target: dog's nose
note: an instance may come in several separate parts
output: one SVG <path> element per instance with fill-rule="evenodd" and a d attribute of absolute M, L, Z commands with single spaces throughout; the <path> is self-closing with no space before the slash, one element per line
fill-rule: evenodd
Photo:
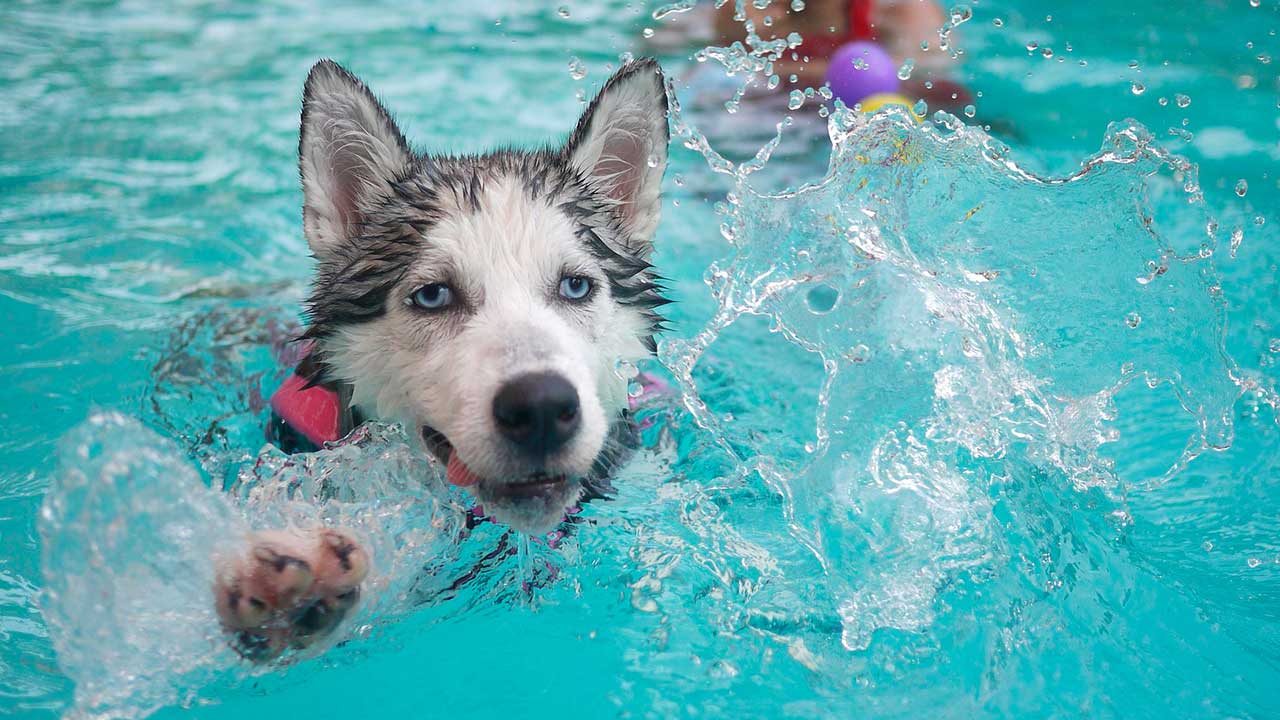
<path fill-rule="evenodd" d="M 541 372 L 522 375 L 504 384 L 493 399 L 493 416 L 500 433 L 527 454 L 539 457 L 555 452 L 571 439 L 580 425 L 579 398 L 574 386 L 558 373 Z"/>

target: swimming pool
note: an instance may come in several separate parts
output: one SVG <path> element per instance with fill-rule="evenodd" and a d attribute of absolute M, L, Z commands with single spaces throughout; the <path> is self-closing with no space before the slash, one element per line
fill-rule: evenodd
<path fill-rule="evenodd" d="M 1242 0 L 1177 7 L 1145 2 L 1064 12 L 1051 3 L 971 3 L 973 17 L 955 33 L 981 122 L 991 124 L 994 141 L 941 119 L 926 131 L 891 113 L 843 131 L 829 181 L 802 193 L 776 191 L 823 178 L 829 149 L 824 127 L 798 120 L 748 192 L 676 140 L 657 257 L 677 300 L 661 357 L 687 390 L 653 430 L 667 440 L 623 472 L 618 500 L 586 508 L 591 525 L 545 559 L 559 574 L 525 594 L 515 553 L 484 560 L 503 533 L 489 525 L 447 559 L 449 570 L 481 566 L 480 580 L 418 607 L 388 611 L 320 658 L 257 676 L 235 666 L 165 661 L 163 635 L 152 636 L 142 675 L 119 682 L 116 710 L 176 716 L 185 701 L 206 717 L 279 714 L 465 716 L 935 716 L 1270 717 L 1280 714 L 1280 430 L 1276 424 L 1280 114 L 1280 2 Z M 295 315 L 310 266 L 298 227 L 296 108 L 305 71 L 321 55 L 341 59 L 376 86 L 418 146 L 468 151 L 559 136 L 622 51 L 637 51 L 656 4 L 626 3 L 397 3 L 319 12 L 304 3 L 171 4 L 12 3 L 0 9 L 0 243 L 0 371 L 10 388 L 0 413 L 0 709 L 34 717 L 69 709 L 74 695 L 41 615 L 40 506 L 63 446 L 70 456 L 103 436 L 73 428 L 102 408 L 140 419 L 106 434 L 131 448 L 155 448 L 146 490 L 197 466 L 218 479 L 260 448 L 261 394 L 278 382 L 268 346 Z M 680 119 L 738 160 L 772 137 L 778 116 L 686 102 Z M 134 522 L 139 552 L 158 536 Z M 180 645 L 189 656 L 216 657 L 216 648 Z M 663 60 L 678 75 L 694 63 L 674 55 Z M 122 497 L 120 514 L 156 512 Z M 121 646 L 120 668 L 138 659 Z"/>

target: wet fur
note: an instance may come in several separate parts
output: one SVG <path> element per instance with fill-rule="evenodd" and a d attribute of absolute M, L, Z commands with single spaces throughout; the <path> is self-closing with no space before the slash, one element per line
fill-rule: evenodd
<path fill-rule="evenodd" d="M 412 435 L 442 437 L 479 482 L 471 490 L 495 518 L 526 532 L 546 531 L 559 522 L 587 483 L 610 471 L 630 433 L 624 368 L 652 353 L 663 289 L 650 261 L 669 141 L 664 77 L 654 60 L 626 64 L 604 85 L 563 146 L 530 151 L 503 150 L 479 156 L 433 156 L 413 152 L 390 116 L 364 84 L 336 63 L 322 60 L 309 73 L 304 92 L 299 162 L 304 194 L 303 227 L 318 266 L 307 306 L 315 382 L 338 384 L 360 416 L 404 423 Z M 358 599 L 368 560 L 357 538 L 341 529 L 258 533 L 242 557 L 222 561 L 214 591 L 218 615 L 243 655 L 264 662 L 331 632 Z M 568 442 L 534 463 L 504 440 L 493 421 L 494 396 L 505 383 L 525 373 L 562 375 L 577 391 L 581 424 Z M 446 311 L 426 311 L 407 302 L 418 288 L 439 282 L 451 286 L 457 299 Z M 595 290 L 583 301 L 568 300 L 556 290 L 565 277 L 589 277 Z M 507 491 L 528 477 L 566 477 L 533 496 Z"/>
<path fill-rule="evenodd" d="M 364 416 L 401 422 L 411 431 L 440 432 L 467 467 L 483 479 L 473 491 L 500 519 L 529 532 L 549 529 L 577 498 L 578 485 L 606 451 L 607 439 L 626 409 L 626 379 L 615 369 L 650 355 L 661 321 L 656 310 L 666 302 L 650 261 L 668 140 L 664 78 L 655 61 L 643 60 L 624 65 L 603 87 L 563 146 L 532 151 L 504 150 L 479 156 L 437 156 L 413 153 L 393 121 L 364 84 L 332 61 L 315 65 L 306 84 L 299 152 L 304 194 L 304 231 L 318 263 L 308 307 L 308 337 L 316 342 L 318 380 L 350 385 L 353 404 Z M 490 406 L 499 386 L 519 374 L 545 371 L 558 372 L 576 388 L 581 403 L 582 427 L 566 447 L 536 466 L 511 450 L 495 430 Z M 542 502 L 507 503 L 501 495 L 502 486 L 540 472 L 571 477 L 568 487 Z M 416 288 L 442 282 L 454 289 L 455 309 L 428 315 L 406 303 Z M 570 304 L 555 295 L 560 279 L 568 274 L 590 277 L 596 289 L 588 303 Z"/>

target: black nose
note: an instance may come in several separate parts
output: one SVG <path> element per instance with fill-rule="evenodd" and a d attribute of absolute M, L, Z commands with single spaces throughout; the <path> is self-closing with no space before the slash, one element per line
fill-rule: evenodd
<path fill-rule="evenodd" d="M 504 384 L 493 399 L 493 414 L 498 430 L 526 454 L 542 457 L 558 450 L 572 437 L 580 425 L 579 399 L 575 389 L 561 374 L 541 372 L 522 375 Z"/>

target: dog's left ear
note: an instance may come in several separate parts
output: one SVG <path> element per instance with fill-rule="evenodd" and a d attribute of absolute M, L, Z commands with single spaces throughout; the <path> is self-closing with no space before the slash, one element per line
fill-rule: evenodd
<path fill-rule="evenodd" d="M 648 257 L 660 214 L 660 188 L 667 161 L 669 139 L 667 98 L 662 70 L 655 60 L 647 58 L 627 63 L 611 77 L 581 117 L 564 150 L 569 163 L 620 207 L 627 250 L 640 257 Z"/>

